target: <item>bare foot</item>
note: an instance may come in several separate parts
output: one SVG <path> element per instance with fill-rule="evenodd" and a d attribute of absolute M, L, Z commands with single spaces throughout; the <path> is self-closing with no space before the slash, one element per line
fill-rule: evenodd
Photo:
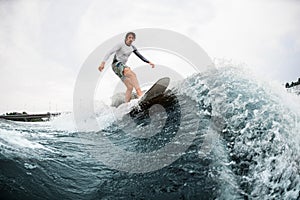
<path fill-rule="evenodd" d="M 143 94 L 143 93 L 140 88 L 136 90 L 138 98 L 140 98 Z"/>

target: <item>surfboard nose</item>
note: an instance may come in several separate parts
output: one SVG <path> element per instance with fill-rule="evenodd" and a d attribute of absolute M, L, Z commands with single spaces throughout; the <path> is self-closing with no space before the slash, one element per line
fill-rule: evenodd
<path fill-rule="evenodd" d="M 164 93 L 164 92 L 167 88 L 170 82 L 170 78 L 169 77 L 165 77 L 160 79 L 155 83 L 154 83 L 152 87 L 144 94 L 140 101 L 140 103 L 144 102 L 156 97 L 157 96 Z"/>

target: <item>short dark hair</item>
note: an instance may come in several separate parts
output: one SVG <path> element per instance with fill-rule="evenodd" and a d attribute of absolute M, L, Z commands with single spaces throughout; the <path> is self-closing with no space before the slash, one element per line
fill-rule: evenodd
<path fill-rule="evenodd" d="M 131 35 L 135 38 L 133 39 L 136 39 L 136 34 L 133 32 L 128 32 L 125 37 L 125 41 L 127 39 L 129 35 Z"/>

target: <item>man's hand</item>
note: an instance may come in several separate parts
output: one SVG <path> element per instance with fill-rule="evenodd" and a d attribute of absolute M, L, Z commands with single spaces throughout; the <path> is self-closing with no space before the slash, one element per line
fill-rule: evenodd
<path fill-rule="evenodd" d="M 155 65 L 151 62 L 148 63 L 150 64 L 153 69 L 155 66 Z"/>
<path fill-rule="evenodd" d="M 105 62 L 102 62 L 100 66 L 98 68 L 99 71 L 102 72 L 104 68 Z"/>

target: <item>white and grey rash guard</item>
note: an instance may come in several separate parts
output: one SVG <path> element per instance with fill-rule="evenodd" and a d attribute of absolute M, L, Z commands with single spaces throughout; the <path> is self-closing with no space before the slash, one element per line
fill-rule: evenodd
<path fill-rule="evenodd" d="M 113 63 L 118 62 L 118 61 L 124 63 L 122 64 L 126 64 L 127 61 L 132 52 L 136 55 L 142 60 L 147 63 L 149 63 L 149 61 L 139 53 L 135 46 L 131 45 L 129 46 L 124 42 L 120 42 L 122 43 L 119 43 L 115 46 L 109 51 L 108 51 L 103 60 L 105 63 L 114 52 L 115 54 Z"/>

